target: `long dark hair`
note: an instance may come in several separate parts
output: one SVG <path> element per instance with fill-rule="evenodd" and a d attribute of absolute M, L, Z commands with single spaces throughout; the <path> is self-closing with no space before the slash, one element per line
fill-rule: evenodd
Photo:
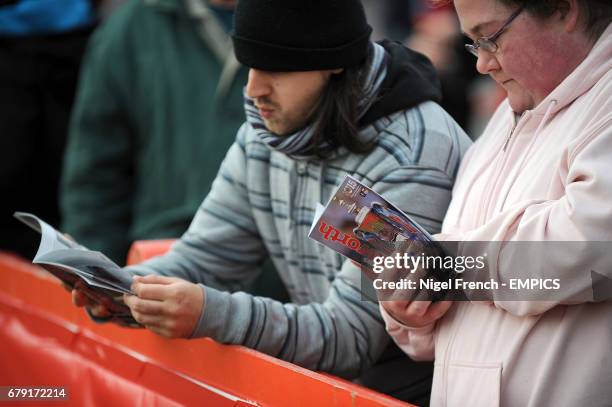
<path fill-rule="evenodd" d="M 358 136 L 359 129 L 358 124 L 358 103 L 362 93 L 366 72 L 366 63 L 351 67 L 345 68 L 340 74 L 332 74 L 311 121 L 316 124 L 313 141 L 315 146 L 320 146 L 323 140 L 327 141 L 333 148 L 344 147 L 353 153 L 362 154 L 369 152 L 373 147 L 372 143 L 368 144 L 361 141 Z M 326 153 L 317 149 L 316 154 L 321 158 L 326 158 Z"/>

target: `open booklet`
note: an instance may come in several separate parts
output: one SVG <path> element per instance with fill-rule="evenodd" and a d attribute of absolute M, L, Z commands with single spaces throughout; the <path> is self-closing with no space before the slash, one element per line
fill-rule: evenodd
<path fill-rule="evenodd" d="M 122 294 L 132 294 L 131 287 L 133 275 L 120 267 L 102 253 L 90 250 L 67 238 L 61 233 L 45 222 L 34 215 L 22 212 L 15 212 L 13 216 L 42 235 L 38 250 L 32 262 L 42 267 L 69 287 L 73 287 L 77 281 L 81 281 L 86 287 L 85 294 L 95 301 L 104 305 L 112 314 L 111 320 L 127 326 L 140 326 L 133 318 L 128 307 L 123 303 Z"/>
<path fill-rule="evenodd" d="M 318 205 L 310 231 L 309 237 L 370 269 L 374 268 L 376 258 L 402 255 L 417 256 L 445 256 L 446 250 L 423 227 L 387 200 L 348 174 L 325 206 Z M 434 267 L 427 270 L 427 276 L 442 280 L 454 277 L 454 271 Z"/>

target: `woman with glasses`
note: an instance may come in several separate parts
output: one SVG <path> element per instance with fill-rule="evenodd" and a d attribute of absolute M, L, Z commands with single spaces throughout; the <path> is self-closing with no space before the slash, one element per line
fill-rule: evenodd
<path fill-rule="evenodd" d="M 439 302 L 384 302 L 380 305 L 390 333 L 407 354 L 418 360 L 436 359 L 431 406 L 612 406 L 612 252 L 592 250 L 612 241 L 612 24 L 612 2 L 587 0 L 550 1 L 484 0 L 455 0 L 454 4 L 464 33 L 474 41 L 465 47 L 477 58 L 476 67 L 481 74 L 488 74 L 507 91 L 507 99 L 499 107 L 482 135 L 463 161 L 439 239 L 464 242 L 463 247 L 470 247 L 469 242 L 504 242 L 486 245 L 489 264 L 486 277 L 508 285 L 515 276 L 527 276 L 544 285 L 547 278 L 557 279 L 561 288 L 532 290 L 538 301 L 531 301 L 526 288 L 514 290 L 511 297 L 502 297 L 492 291 L 489 301 Z M 520 241 L 529 242 L 528 253 L 514 251 Z M 543 248 L 564 248 L 552 252 Z M 564 241 L 556 247 L 550 243 Z"/>

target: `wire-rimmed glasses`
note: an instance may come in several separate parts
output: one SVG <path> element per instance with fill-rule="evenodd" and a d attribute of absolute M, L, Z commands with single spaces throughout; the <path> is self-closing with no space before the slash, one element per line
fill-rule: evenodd
<path fill-rule="evenodd" d="M 478 38 L 471 44 L 465 44 L 465 47 L 468 52 L 477 57 L 478 57 L 478 49 L 482 49 L 488 52 L 493 53 L 497 51 L 499 47 L 496 41 L 499 37 L 509 26 L 516 17 L 523 11 L 524 7 L 520 7 L 508 18 L 499 30 L 490 36 Z"/>

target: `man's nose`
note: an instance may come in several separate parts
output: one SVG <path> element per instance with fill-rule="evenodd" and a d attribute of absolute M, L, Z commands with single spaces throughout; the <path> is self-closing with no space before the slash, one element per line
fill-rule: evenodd
<path fill-rule="evenodd" d="M 270 94 L 271 90 L 271 86 L 270 77 L 267 72 L 255 69 L 250 69 L 249 71 L 248 80 L 246 88 L 247 96 L 252 99 L 264 97 Z"/>

